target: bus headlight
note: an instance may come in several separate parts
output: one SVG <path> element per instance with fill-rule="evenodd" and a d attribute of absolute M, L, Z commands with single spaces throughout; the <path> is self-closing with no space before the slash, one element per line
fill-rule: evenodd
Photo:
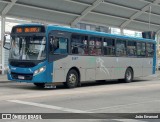
<path fill-rule="evenodd" d="M 34 71 L 34 76 L 45 71 L 46 70 L 46 66 L 39 68 L 38 70 Z"/>

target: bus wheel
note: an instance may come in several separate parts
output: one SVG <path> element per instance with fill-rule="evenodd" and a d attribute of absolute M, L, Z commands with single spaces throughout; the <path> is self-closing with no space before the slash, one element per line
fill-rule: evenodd
<path fill-rule="evenodd" d="M 44 88 L 45 87 L 45 83 L 34 83 L 35 86 L 40 88 Z"/>
<path fill-rule="evenodd" d="M 72 70 L 69 71 L 67 75 L 66 82 L 64 82 L 64 85 L 68 88 L 73 88 L 77 87 L 78 83 L 78 78 L 79 80 L 78 75 L 77 71 L 76 71 L 72 69 Z"/>
<path fill-rule="evenodd" d="M 127 68 L 126 72 L 125 73 L 125 77 L 124 81 L 127 83 L 129 83 L 133 81 L 133 72 L 131 68 Z"/>

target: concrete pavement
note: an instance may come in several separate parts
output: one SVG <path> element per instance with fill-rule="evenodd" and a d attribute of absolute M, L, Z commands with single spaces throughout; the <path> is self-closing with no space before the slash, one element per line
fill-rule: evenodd
<path fill-rule="evenodd" d="M 0 113 L 59 113 L 78 113 L 76 112 L 83 113 L 124 113 L 160 113 L 160 88 L 159 71 L 155 75 L 141 79 L 136 80 L 131 83 L 118 83 L 117 81 L 99 82 L 84 83 L 82 86 L 74 89 L 66 89 L 62 86 L 58 86 L 57 89 L 42 89 L 36 88 L 33 84 L 12 82 L 12 81 L 7 82 L 5 75 L 1 76 L 0 87 Z M 159 122 L 159 120 L 148 120 L 123 119 L 123 120 L 114 118 L 116 119 L 102 120 L 94 120 L 95 121 L 106 122 L 147 122 L 151 121 L 152 122 L 156 121 Z M 57 120 L 46 120 L 47 122 L 51 122 L 55 121 L 62 122 L 64 121 L 73 122 L 77 121 L 78 122 L 84 121 L 84 120 L 61 120 L 59 119 Z M 17 122 L 17 120 L 7 120 L 7 122 Z M 43 120 L 34 120 L 34 122 L 40 122 Z M 93 121 L 92 119 L 85 120 L 86 121 Z M 20 122 L 24 122 L 21 119 Z"/>
<path fill-rule="evenodd" d="M 5 75 L 0 75 L 0 82 L 3 81 L 8 81 L 7 78 L 7 76 Z"/>
<path fill-rule="evenodd" d="M 8 82 L 0 83 L 0 113 L 30 113 L 30 112 L 35 113 L 72 113 L 81 112 L 88 113 L 86 112 L 99 113 L 156 113 L 160 113 L 160 83 L 158 78 L 153 77 L 153 80 L 149 79 L 137 80 L 132 83 L 119 83 L 116 81 L 112 81 L 104 83 L 97 83 L 95 82 L 82 84 L 82 87 L 77 88 L 73 89 L 66 89 L 62 86 L 60 86 L 56 89 L 39 89 L 33 86 L 33 84 L 22 83 L 12 82 Z M 111 120 L 103 120 L 104 121 L 119 122 L 126 121 L 131 122 L 129 121 L 135 122 L 139 121 L 141 122 L 145 121 L 147 122 L 151 120 L 121 120 L 113 119 Z M 68 121 L 66 120 L 55 120 L 58 121 Z M 15 122 L 18 120 L 13 120 L 11 121 Z M 85 121 L 91 121 L 90 119 Z M 77 120 L 80 121 L 82 120 Z"/>

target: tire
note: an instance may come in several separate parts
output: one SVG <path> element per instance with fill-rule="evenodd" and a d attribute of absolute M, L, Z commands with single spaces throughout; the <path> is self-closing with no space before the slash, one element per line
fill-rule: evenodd
<path fill-rule="evenodd" d="M 74 88 L 78 86 L 79 81 L 79 77 L 77 71 L 72 69 L 72 70 L 69 71 L 66 78 L 66 82 L 64 82 L 65 87 L 70 88 Z"/>
<path fill-rule="evenodd" d="M 35 86 L 39 88 L 44 88 L 45 87 L 45 83 L 34 83 Z"/>
<path fill-rule="evenodd" d="M 125 76 L 124 81 L 127 83 L 129 83 L 133 81 L 133 70 L 131 68 L 127 68 L 126 73 L 125 71 Z"/>

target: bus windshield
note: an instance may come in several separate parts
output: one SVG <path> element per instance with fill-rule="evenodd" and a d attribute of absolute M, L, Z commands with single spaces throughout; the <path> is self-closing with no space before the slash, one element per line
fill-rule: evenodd
<path fill-rule="evenodd" d="M 43 36 L 30 36 L 20 37 L 12 36 L 11 39 L 11 46 L 10 55 L 10 59 L 25 60 L 42 60 L 46 58 L 46 38 Z"/>

